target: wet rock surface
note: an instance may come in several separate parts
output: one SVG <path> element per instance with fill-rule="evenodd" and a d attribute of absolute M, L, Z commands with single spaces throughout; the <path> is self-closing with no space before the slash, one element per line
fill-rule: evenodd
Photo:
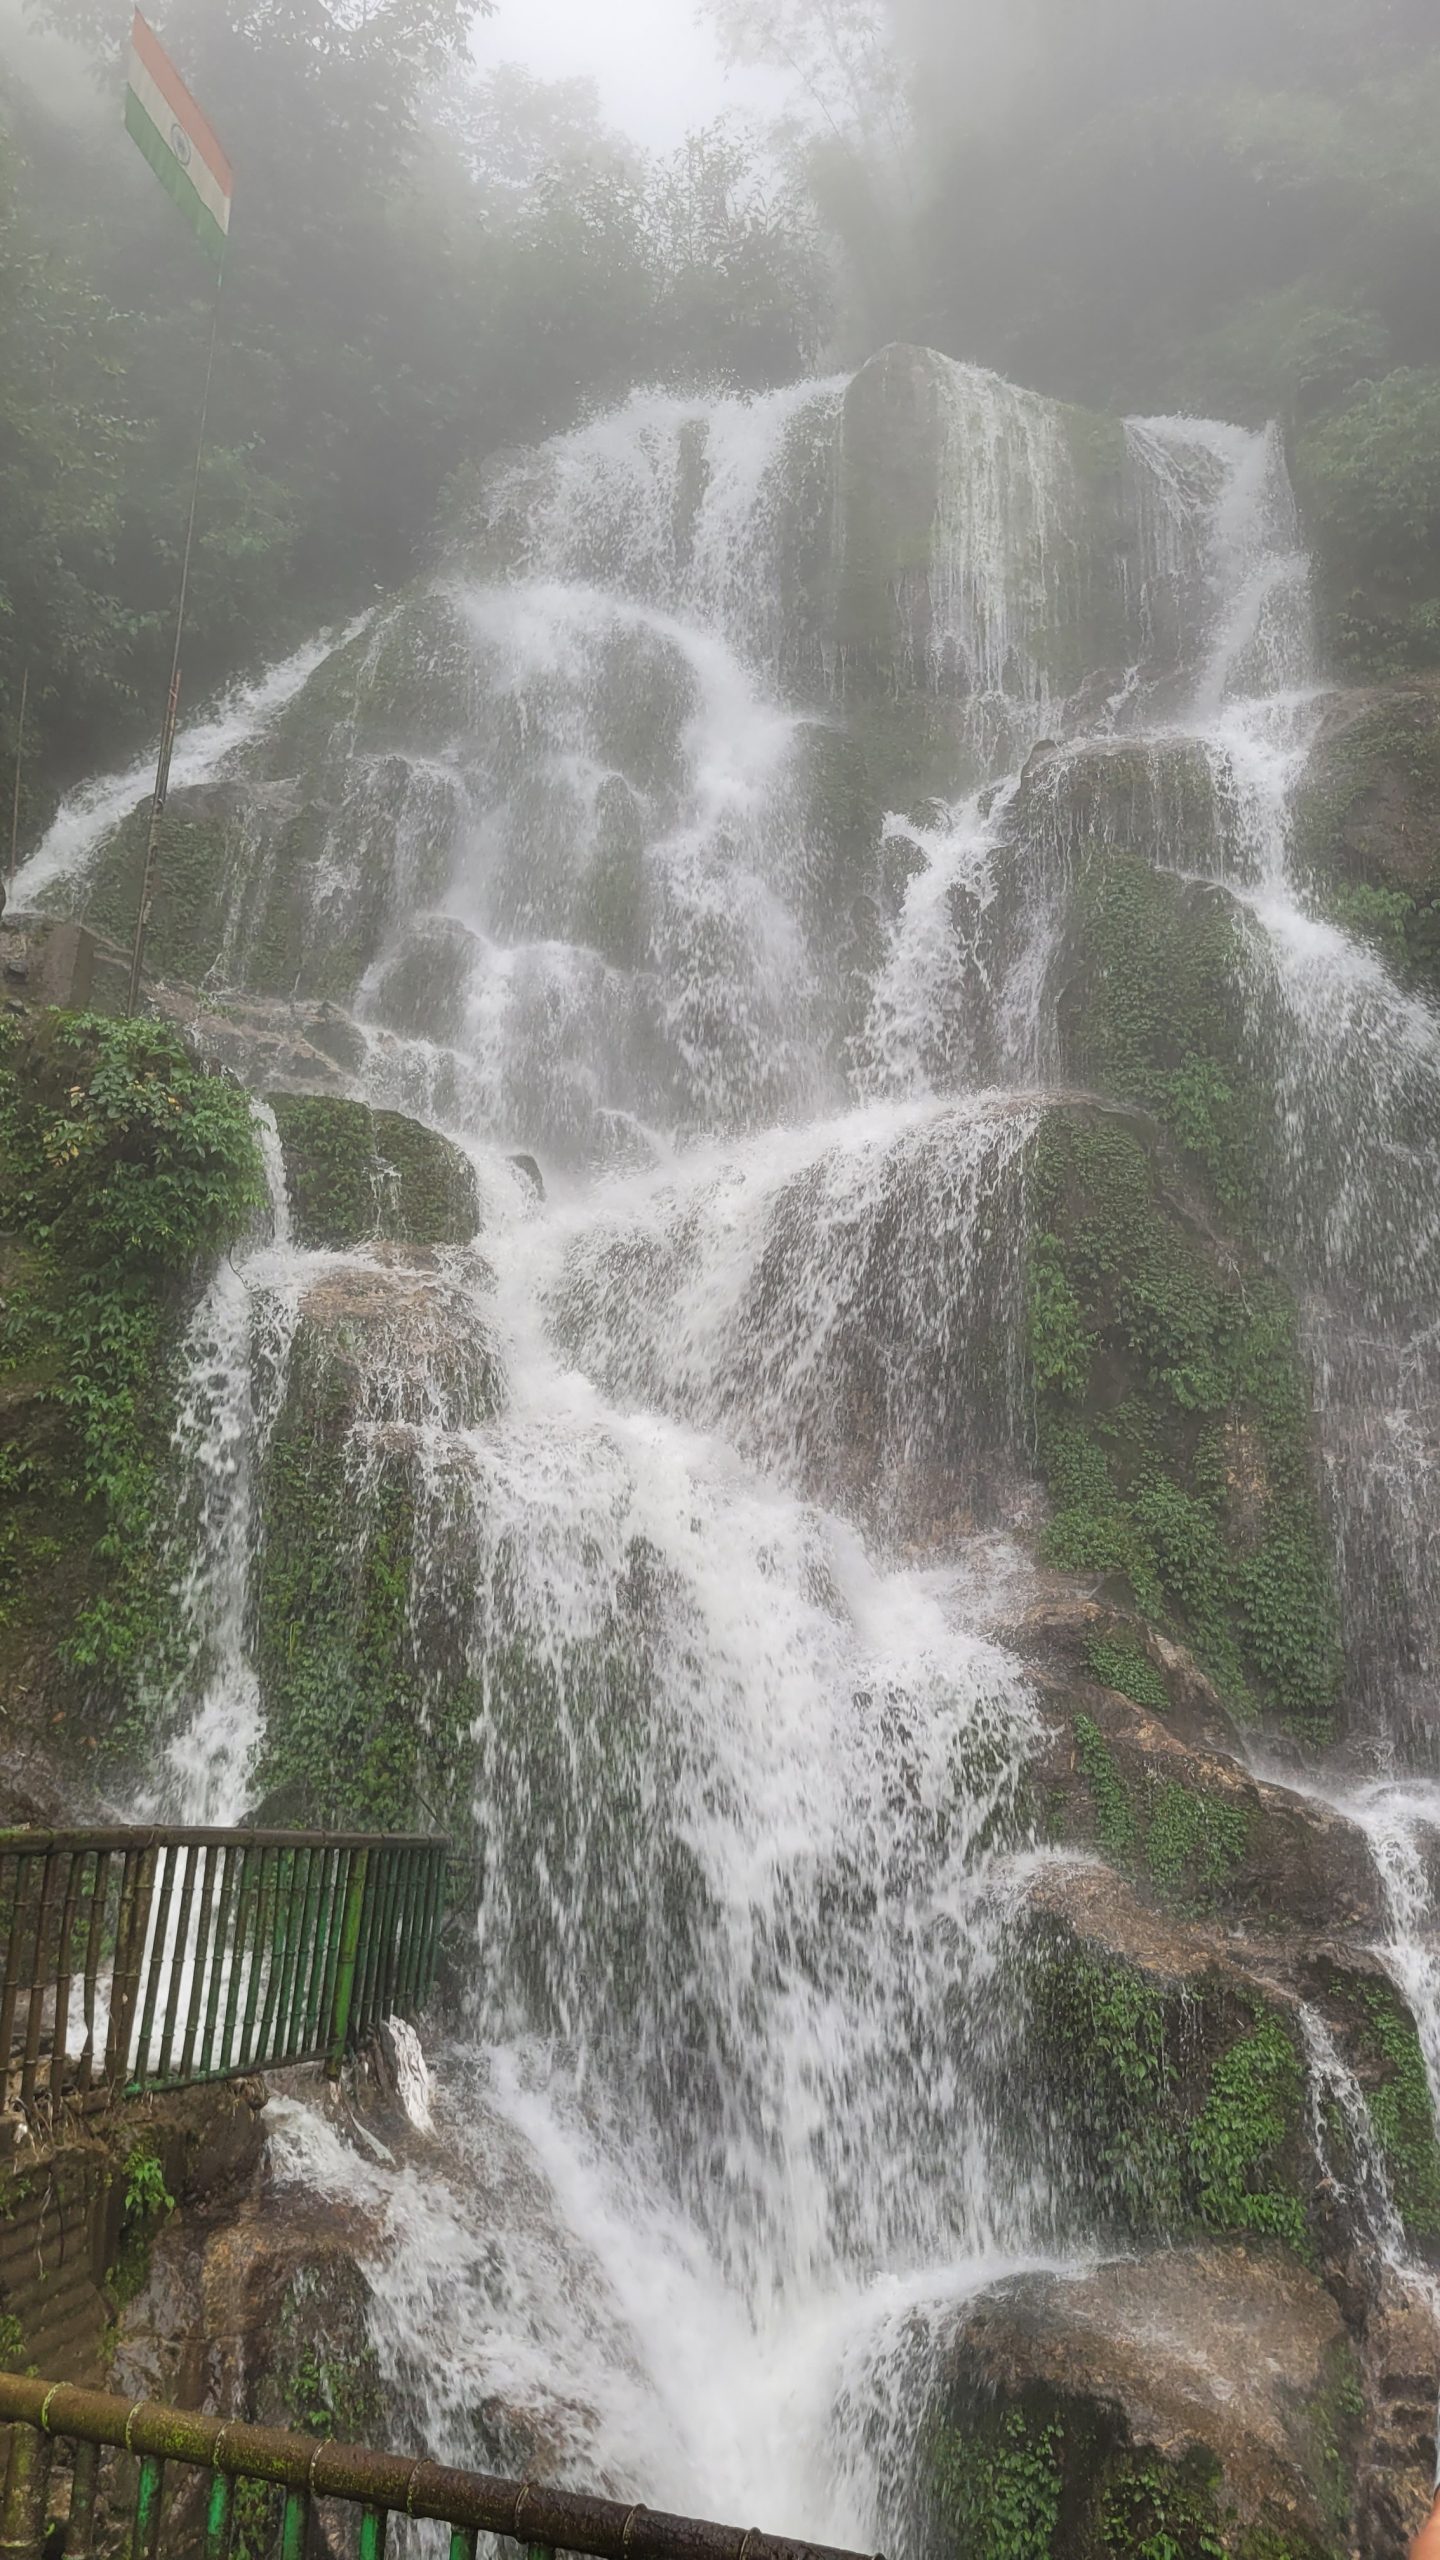
<path fill-rule="evenodd" d="M 943 2405 L 952 2435 L 942 2435 L 936 2468 L 949 2548 L 966 2549 L 965 2530 L 999 2525 L 998 2477 L 1005 2452 L 1028 2453 L 1041 2510 L 1055 2514 L 1056 2536 L 1036 2545 L 1048 2551 L 1127 2547 L 1149 2527 L 1181 2550 L 1204 2548 L 1195 2536 L 1207 2529 L 1229 2549 L 1273 2547 L 1298 2556 L 1341 2553 L 1361 2425 L 1357 2360 L 1335 2306 L 1319 2282 L 1275 2250 L 1249 2245 L 1171 2250 L 1073 2278 L 1023 2277 L 1001 2287 L 974 2308 L 948 2357 Z"/>

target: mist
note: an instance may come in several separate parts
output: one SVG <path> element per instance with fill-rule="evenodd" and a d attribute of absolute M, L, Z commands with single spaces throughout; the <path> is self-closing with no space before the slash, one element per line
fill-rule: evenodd
<path fill-rule="evenodd" d="M 644 2560 L 1394 2560 L 1433 2499 L 1440 2360 L 1440 36 L 1436 0 L 697 0 L 146 0 L 0 0 L 0 2408 L 19 2412 L 4 2504 L 7 2560 L 199 2549 L 167 2402 L 214 2401 L 210 2560 L 391 2554 L 476 2547 L 474 2517 Z M 40 2437 L 100 2423 L 74 2375 L 124 2391 L 111 2434 L 159 2456 L 90 2470 Z M 371 2510 L 248 2476 L 330 2481 L 355 2438 Z"/>

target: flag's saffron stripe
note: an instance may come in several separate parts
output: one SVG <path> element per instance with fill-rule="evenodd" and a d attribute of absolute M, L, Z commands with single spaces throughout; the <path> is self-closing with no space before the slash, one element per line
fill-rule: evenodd
<path fill-rule="evenodd" d="M 228 200 L 233 193 L 233 170 L 216 134 L 144 17 L 137 10 L 133 19 L 132 42 L 135 56 L 153 83 L 170 115 L 180 124 L 194 147 L 199 151 L 224 198 Z M 159 122 L 151 105 L 152 118 Z M 167 127 L 160 123 L 162 134 Z"/>
<path fill-rule="evenodd" d="M 126 127 L 163 185 L 190 222 L 207 251 L 218 264 L 223 262 L 226 238 L 225 231 L 182 166 L 168 139 L 158 130 L 132 86 L 126 94 Z"/>
<path fill-rule="evenodd" d="M 170 110 L 169 105 L 137 58 L 131 57 L 129 91 L 172 153 L 223 232 L 229 229 L 230 200 Z"/>

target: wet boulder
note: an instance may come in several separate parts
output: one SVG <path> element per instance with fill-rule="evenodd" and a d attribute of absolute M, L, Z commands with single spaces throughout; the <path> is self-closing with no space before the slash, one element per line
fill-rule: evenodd
<path fill-rule="evenodd" d="M 947 2355 L 925 2469 L 924 2500 L 935 2551 L 957 2555 L 1017 2548 L 1041 2560 L 1079 2553 L 1150 2550 L 1196 2560 L 1221 2550 L 1296 2560 L 1336 2560 L 1348 2550 L 1365 2408 L 1357 2359 L 1335 2304 L 1315 2277 L 1266 2245 L 1204 2244 L 1064 2276 L 1024 2275 L 996 2288 L 972 2309 Z"/>

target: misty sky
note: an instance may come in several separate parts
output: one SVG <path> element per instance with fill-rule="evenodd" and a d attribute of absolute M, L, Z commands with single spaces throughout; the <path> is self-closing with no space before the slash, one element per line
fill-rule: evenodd
<path fill-rule="evenodd" d="M 691 0 L 501 0 L 494 17 L 477 23 L 473 48 L 481 65 L 517 58 L 545 77 L 590 73 L 599 81 L 605 117 L 651 148 L 663 151 L 681 140 L 687 130 L 737 108 L 773 112 L 783 91 L 775 77 L 759 72 L 728 73 L 709 31 L 696 23 Z"/>

